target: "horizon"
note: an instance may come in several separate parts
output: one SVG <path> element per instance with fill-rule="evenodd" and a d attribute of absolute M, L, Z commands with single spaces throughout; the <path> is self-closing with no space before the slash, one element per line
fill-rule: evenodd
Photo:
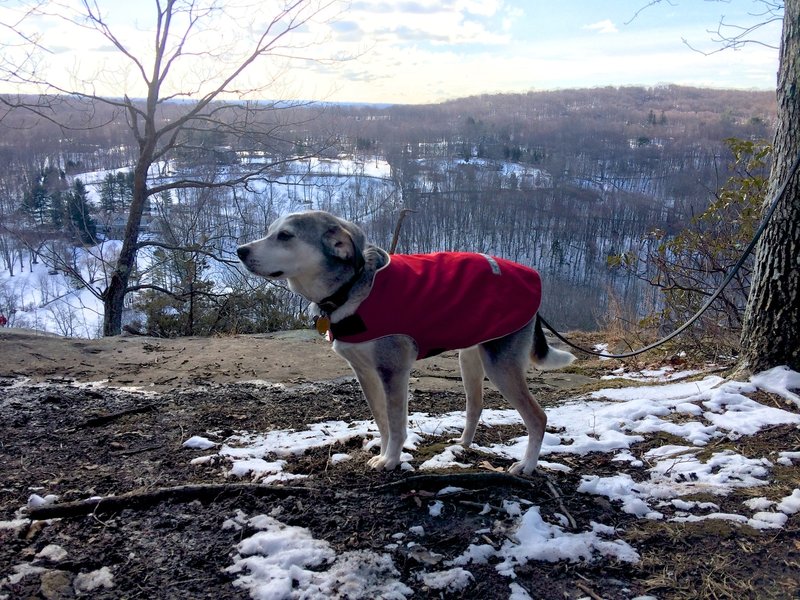
<path fill-rule="evenodd" d="M 767 19 L 754 11 L 760 4 L 754 0 L 719 2 L 625 0 L 613 3 L 572 0 L 553 11 L 547 3 L 516 0 L 418 0 L 412 3 L 393 0 L 381 2 L 352 1 L 346 10 L 321 12 L 294 33 L 286 53 L 303 54 L 302 63 L 269 59 L 243 74 L 241 99 L 256 98 L 245 93 L 271 81 L 268 95 L 277 98 L 307 98 L 315 102 L 400 105 L 434 104 L 484 94 L 523 93 L 606 87 L 650 87 L 664 85 L 755 91 L 775 90 L 781 22 L 776 19 L 757 30 L 749 42 L 735 50 L 720 51 L 721 45 L 713 39 L 733 34 L 733 27 Z M 39 12 L 15 29 L 37 41 L 45 51 L 38 57 L 43 79 L 64 92 L 77 81 L 101 97 L 144 96 L 137 70 L 98 33 L 84 29 L 79 36 L 64 20 Z M 185 89 L 199 90 L 232 64 L 243 42 L 274 15 L 275 5 L 265 0 L 257 8 L 231 0 L 225 6 L 226 16 L 191 38 L 198 53 L 186 70 L 172 73 Z M 141 7 L 101 0 L 98 4 L 108 24 L 122 42 L 144 56 L 151 43 L 152 25 Z M 23 2 L 0 5 L 0 23 L 16 23 Z M 0 82 L 0 94 L 37 93 L 42 90 L 10 85 L 8 80 Z M 3 49 L 12 56 L 21 49 L 8 42 Z"/>
<path fill-rule="evenodd" d="M 626 89 L 640 89 L 651 90 L 662 88 L 678 87 L 684 89 L 719 92 L 764 93 L 774 93 L 775 89 L 744 88 L 684 85 L 673 83 L 660 83 L 651 85 L 600 85 L 588 87 L 569 87 L 549 89 L 538 89 L 523 91 L 487 93 L 483 92 L 431 102 L 410 103 L 390 102 L 375 102 L 352 100 L 312 100 L 300 99 L 278 100 L 266 98 L 255 98 L 251 100 L 240 100 L 244 102 L 285 103 L 290 105 L 305 106 L 309 107 L 322 105 L 364 107 L 383 109 L 399 106 L 410 107 L 432 106 L 463 101 L 472 98 L 486 96 L 507 96 L 537 94 L 545 94 L 563 92 L 586 92 L 611 88 L 618 91 Z M 168 99 L 163 102 L 176 104 L 198 102 L 193 97 L 183 99 Z M 135 102 L 144 102 L 147 98 L 134 96 L 129 99 Z M 108 100 L 122 100 L 121 97 L 108 96 L 101 99 Z M 214 102 L 234 103 L 236 101 L 222 98 Z M 65 96 L 64 94 L 50 94 L 54 98 Z M 0 91 L 0 97 L 12 95 Z M 37 94 L 26 94 L 32 96 Z"/>

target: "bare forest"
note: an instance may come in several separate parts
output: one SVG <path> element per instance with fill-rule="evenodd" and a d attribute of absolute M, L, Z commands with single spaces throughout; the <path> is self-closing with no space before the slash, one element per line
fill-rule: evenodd
<path fill-rule="evenodd" d="M 676 315 L 662 310 L 670 292 L 691 286 L 669 278 L 667 266 L 693 260 L 709 248 L 699 241 L 687 247 L 670 243 L 701 225 L 709 206 L 728 229 L 743 226 L 741 211 L 729 214 L 732 181 L 740 200 L 747 183 L 767 177 L 776 106 L 773 93 L 660 86 L 590 89 L 472 97 L 435 105 L 409 106 L 270 104 L 258 125 L 253 136 L 231 136 L 225 128 L 191 129 L 184 144 L 147 174 L 150 189 L 184 178 L 208 184 L 151 195 L 142 219 L 137 264 L 126 299 L 125 324 L 156 336 L 269 331 L 305 324 L 304 304 L 279 285 L 250 279 L 239 270 L 234 251 L 237 244 L 260 236 L 280 213 L 313 208 L 327 210 L 363 225 L 374 243 L 389 247 L 400 216 L 404 215 L 397 251 L 406 253 L 457 250 L 486 252 L 529 264 L 539 269 L 548 288 L 542 310 L 551 324 L 568 329 L 593 329 L 613 321 L 658 316 L 657 327 L 668 328 Z M 12 325 L 52 330 L 65 335 L 98 336 L 99 326 L 78 327 L 84 314 L 102 310 L 90 299 L 102 297 L 125 221 L 138 149 L 125 117 L 99 104 L 90 113 L 67 97 L 47 99 L 54 119 L 33 118 L 31 111 L 11 111 L 0 120 L 0 310 Z M 718 325 L 736 327 L 749 283 L 746 269 L 737 289 L 723 300 L 732 308 L 717 315 Z M 188 103 L 163 103 L 159 117 L 166 123 L 188 111 Z M 696 267 L 706 285 L 713 284 L 725 264 Z M 266 165 L 256 176 L 237 178 L 236 172 L 252 172 L 253 163 Z M 239 117 L 228 103 L 218 121 Z M 724 237 L 717 228 L 704 237 Z"/>

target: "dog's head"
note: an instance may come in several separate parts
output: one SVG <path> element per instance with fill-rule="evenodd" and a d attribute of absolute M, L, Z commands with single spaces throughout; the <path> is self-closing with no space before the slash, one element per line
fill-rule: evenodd
<path fill-rule="evenodd" d="M 322 284 L 334 284 L 341 279 L 351 277 L 360 270 L 364 263 L 363 253 L 366 243 L 365 235 L 357 225 L 321 211 L 310 211 L 283 216 L 271 224 L 265 237 L 241 246 L 237 250 L 238 256 L 248 270 L 258 275 L 271 279 L 287 279 L 294 290 L 293 281 L 307 289 L 309 281 L 316 279 Z"/>

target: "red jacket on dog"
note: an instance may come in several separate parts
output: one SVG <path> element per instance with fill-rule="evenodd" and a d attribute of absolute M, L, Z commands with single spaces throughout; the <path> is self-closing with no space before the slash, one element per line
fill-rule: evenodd
<path fill-rule="evenodd" d="M 520 329 L 533 319 L 541 302 L 541 281 L 538 273 L 531 268 L 503 259 L 482 254 L 451 252 L 410 255 L 391 255 L 390 262 L 376 273 L 372 289 L 355 314 L 331 325 L 331 338 L 347 342 L 363 342 L 394 334 L 402 334 L 412 337 L 418 346 L 418 358 L 425 358 L 449 350 L 465 348 L 505 336 Z"/>

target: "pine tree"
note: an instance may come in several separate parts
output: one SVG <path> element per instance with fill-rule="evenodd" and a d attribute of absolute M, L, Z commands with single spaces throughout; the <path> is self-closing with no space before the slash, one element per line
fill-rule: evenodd
<path fill-rule="evenodd" d="M 127 211 L 131 202 L 133 194 L 133 172 L 124 172 L 119 171 L 116 175 L 116 183 L 120 210 Z"/>
<path fill-rule="evenodd" d="M 115 211 L 118 207 L 117 203 L 118 199 L 117 182 L 116 178 L 113 173 L 108 173 L 103 180 L 100 192 L 100 205 L 103 210 L 110 213 Z"/>
<path fill-rule="evenodd" d="M 47 209 L 49 216 L 49 223 L 56 232 L 60 230 L 65 226 L 67 209 L 65 205 L 65 201 L 64 194 L 58 190 L 50 192 L 47 196 Z"/>
<path fill-rule="evenodd" d="M 96 223 L 91 214 L 91 208 L 88 201 L 88 192 L 84 184 L 80 179 L 76 179 L 71 190 L 67 193 L 66 204 L 67 213 L 69 220 L 69 226 L 72 232 L 85 244 L 97 244 L 97 232 Z"/>
<path fill-rule="evenodd" d="M 48 210 L 50 205 L 50 199 L 44 186 L 38 180 L 23 197 L 21 207 L 24 213 L 29 216 L 34 225 L 39 226 L 43 226 L 47 221 Z"/>

